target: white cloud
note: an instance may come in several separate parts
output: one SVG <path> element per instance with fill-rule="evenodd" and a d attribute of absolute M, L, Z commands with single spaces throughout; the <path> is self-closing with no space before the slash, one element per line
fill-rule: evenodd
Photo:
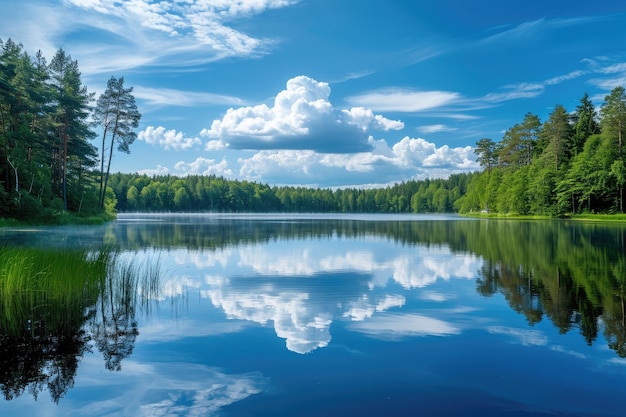
<path fill-rule="evenodd" d="M 405 305 L 406 301 L 405 297 L 401 295 L 386 295 L 384 299 L 378 302 L 376 306 L 376 312 L 380 312 L 388 310 L 392 308 L 401 307 Z"/>
<path fill-rule="evenodd" d="M 522 83 L 515 85 L 509 85 L 504 87 L 505 91 L 496 93 L 489 93 L 481 99 L 487 102 L 496 103 L 511 100 L 525 98 L 533 98 L 543 93 L 545 89 L 544 84 L 540 83 Z"/>
<path fill-rule="evenodd" d="M 211 151 L 217 151 L 222 150 L 228 147 L 229 145 L 221 140 L 209 140 L 205 145 L 205 150 L 210 152 Z"/>
<path fill-rule="evenodd" d="M 366 93 L 359 95 L 346 98 L 346 101 L 355 106 L 361 106 L 378 111 L 413 112 L 418 112 L 454 104 L 461 100 L 461 95 L 455 92 L 439 91 L 419 91 L 391 88 Z"/>
<path fill-rule="evenodd" d="M 570 73 L 563 75 L 554 77 L 549 79 L 544 82 L 545 85 L 554 85 L 580 77 L 588 73 L 587 71 L 581 70 L 574 70 L 576 71 L 571 71 Z"/>
<path fill-rule="evenodd" d="M 335 109 L 329 100 L 331 90 L 329 84 L 304 76 L 297 76 L 287 81 L 286 88 L 277 94 L 271 107 L 264 104 L 229 109 L 221 120 L 214 120 L 210 128 L 201 130 L 201 135 L 227 143 L 233 149 L 275 149 L 310 150 L 329 152 L 349 152 L 364 151 L 370 148 L 367 132 L 372 129 L 385 130 L 399 130 L 405 126 L 402 122 L 388 119 L 362 107 L 343 110 Z"/>
<path fill-rule="evenodd" d="M 72 41 L 71 56 L 79 61 L 82 75 L 109 74 L 144 66 L 193 66 L 230 57 L 257 57 L 267 54 L 273 47 L 276 41 L 256 37 L 239 30 L 240 25 L 231 24 L 234 20 L 240 22 L 271 9 L 289 7 L 300 0 L 259 0 L 215 1 L 195 0 L 158 2 L 150 0 L 119 1 L 115 0 L 61 0 L 62 7 L 27 3 L 19 8 L 7 7 L 0 19 L 0 38 L 12 37 L 18 39 L 31 51 L 42 50 L 46 56 L 51 56 L 60 45 L 68 44 L 77 30 L 85 30 L 95 35 Z"/>
<path fill-rule="evenodd" d="M 585 59 L 581 62 L 588 64 L 591 73 L 597 74 L 599 76 L 588 80 L 590 84 L 608 92 L 616 87 L 626 85 L 626 62 L 618 61 L 616 63 L 614 59 L 606 57 L 597 57 L 593 59 Z M 605 94 L 597 94 L 593 97 L 593 101 L 602 102 L 604 99 Z"/>
<path fill-rule="evenodd" d="M 146 104 L 159 106 L 163 105 L 168 106 L 195 106 L 203 104 L 228 105 L 233 105 L 242 104 L 242 100 L 236 97 L 216 94 L 194 92 L 163 88 L 154 88 L 135 86 L 133 92 L 134 96 L 138 99 L 144 100 Z"/>
<path fill-rule="evenodd" d="M 175 169 L 186 174 L 195 175 L 215 175 L 217 176 L 232 177 L 234 172 L 228 167 L 228 162 L 224 159 L 218 163 L 214 159 L 210 159 L 199 157 L 194 161 L 189 163 L 182 161 L 175 163 Z"/>
<path fill-rule="evenodd" d="M 169 173 L 169 169 L 160 165 L 158 165 L 153 169 L 149 169 L 137 170 L 137 173 L 141 175 L 153 176 L 158 175 L 166 175 Z"/>
<path fill-rule="evenodd" d="M 479 43 L 491 43 L 498 42 L 510 49 L 512 42 L 527 42 L 533 38 L 539 38 L 540 34 L 551 30 L 583 24 L 589 22 L 602 20 L 602 16 L 593 16 L 589 17 L 558 18 L 552 19 L 542 18 L 537 20 L 524 22 L 512 28 L 506 27 L 506 29 L 494 35 L 492 35 L 480 41 Z"/>
<path fill-rule="evenodd" d="M 607 78 L 596 78 L 589 81 L 591 84 L 596 86 L 604 90 L 608 91 L 612 90 L 617 87 L 626 85 L 626 73 L 620 76 Z M 605 95 L 600 95 L 603 101 Z"/>
<path fill-rule="evenodd" d="M 198 138 L 191 138 L 185 137 L 183 133 L 175 130 L 167 130 L 164 127 L 160 126 L 156 128 L 152 126 L 149 126 L 138 134 L 138 139 L 146 142 L 146 143 L 159 146 L 166 150 L 185 150 L 201 144 L 201 140 Z"/>
<path fill-rule="evenodd" d="M 432 133 L 449 132 L 458 130 L 456 128 L 452 128 L 442 124 L 435 124 L 433 125 L 427 125 L 418 127 L 417 130 L 422 133 L 427 134 Z"/>
<path fill-rule="evenodd" d="M 363 184 L 386 184 L 402 179 L 447 177 L 450 173 L 471 171 L 479 169 L 472 146 L 451 148 L 446 145 L 439 147 L 423 139 L 406 137 L 391 147 L 383 140 L 375 141 L 370 138 L 368 142 L 373 149 L 372 151 L 347 154 L 318 153 L 311 151 L 281 150 L 277 151 L 261 151 L 246 159 L 241 159 L 240 177 L 250 180 L 261 180 L 276 184 L 284 183 L 286 179 L 292 184 L 317 184 L 331 179 L 330 185 Z"/>
<path fill-rule="evenodd" d="M 393 145 L 392 149 L 398 165 L 403 166 L 420 167 L 436 167 L 466 169 L 475 169 L 476 165 L 472 147 L 468 146 L 460 148 L 450 148 L 446 145 L 439 147 L 432 143 L 420 138 L 415 139 L 406 137 L 399 142 Z"/>
<path fill-rule="evenodd" d="M 201 0 L 197 0 L 166 2 L 152 2 L 148 0 L 135 0 L 131 2 L 123 2 L 111 0 L 64 0 L 64 3 L 101 14 L 101 18 L 111 16 L 126 20 L 129 24 L 133 24 L 157 32 L 163 33 L 172 38 L 180 38 L 188 40 L 187 47 L 192 42 L 209 46 L 214 50 L 226 55 L 247 55 L 262 47 L 265 41 L 253 38 L 226 25 L 226 22 L 235 18 L 243 18 L 260 13 L 268 9 L 290 6 L 298 1 L 281 0 L 245 0 L 234 2 L 208 2 Z"/>
<path fill-rule="evenodd" d="M 400 130 L 404 128 L 404 122 L 387 119 L 380 115 L 374 115 L 372 110 L 361 107 L 354 107 L 348 110 L 342 110 L 348 117 L 349 123 L 359 127 L 366 132 L 370 128 L 374 128 L 387 131 L 390 130 Z"/>

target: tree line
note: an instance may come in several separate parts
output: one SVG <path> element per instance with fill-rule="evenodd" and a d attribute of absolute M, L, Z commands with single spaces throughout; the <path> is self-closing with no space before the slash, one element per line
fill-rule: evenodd
<path fill-rule="evenodd" d="M 626 95 L 624 87 L 618 86 L 607 95 L 598 112 L 586 93 L 575 110 L 571 114 L 561 105 L 557 105 L 544 123 L 535 114 L 527 113 L 521 122 L 507 130 L 501 141 L 496 142 L 489 138 L 482 138 L 476 144 L 475 151 L 483 171 L 468 182 L 467 191 L 454 205 L 461 212 L 482 211 L 500 213 L 532 214 L 554 216 L 561 216 L 571 213 L 624 213 L 623 197 L 626 178 L 624 135 L 626 131 Z"/>
<path fill-rule="evenodd" d="M 29 55 L 21 45 L 10 39 L 4 41 L 0 40 L 0 216 L 22 219 L 52 221 L 68 213 L 90 216 L 114 213 L 113 196 L 106 193 L 111 159 L 114 146 L 120 151 L 129 153 L 129 146 L 137 136 L 133 130 L 137 127 L 141 116 L 137 108 L 131 88 L 124 87 L 124 78 L 111 77 L 103 94 L 97 100 L 84 84 L 78 64 L 63 48 L 57 50 L 49 63 L 40 51 L 33 57 Z M 103 129 L 100 151 L 91 142 L 96 136 L 95 128 Z"/>
<path fill-rule="evenodd" d="M 442 213 L 455 211 L 454 202 L 466 192 L 466 184 L 471 175 L 455 174 L 446 179 L 428 179 L 417 181 L 413 180 L 382 188 L 369 189 L 349 188 L 341 189 L 296 187 L 292 186 L 271 186 L 254 182 L 231 180 L 213 175 L 209 176 L 190 175 L 185 177 L 168 175 L 150 176 L 133 173 L 116 173 L 111 175 L 109 184 L 115 196 L 118 211 L 188 212 L 192 211 L 207 212 L 352 212 L 375 213 Z"/>

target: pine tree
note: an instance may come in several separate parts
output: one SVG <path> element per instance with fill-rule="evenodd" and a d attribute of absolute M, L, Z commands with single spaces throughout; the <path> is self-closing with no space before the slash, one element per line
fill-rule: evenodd
<path fill-rule="evenodd" d="M 94 122 L 103 128 L 101 156 L 100 183 L 100 195 L 99 206 L 103 207 L 113 153 L 113 147 L 117 143 L 119 152 L 130 153 L 129 146 L 133 143 L 137 136 L 133 129 L 137 129 L 141 116 L 136 105 L 134 96 L 132 95 L 133 87 L 124 88 L 124 78 L 111 77 L 107 84 L 105 92 L 98 98 L 94 113 Z M 106 155 L 107 141 L 109 137 L 108 156 Z M 106 161 L 106 172 L 104 167 Z"/>
<path fill-rule="evenodd" d="M 601 109 L 601 121 L 603 132 L 617 139 L 618 147 L 618 154 L 621 155 L 622 144 L 624 135 L 626 131 L 626 91 L 622 85 L 613 89 L 610 94 L 605 97 L 605 101 Z"/>
<path fill-rule="evenodd" d="M 94 94 L 88 92 L 86 87 L 82 83 L 77 61 L 73 61 L 70 56 L 62 49 L 58 49 L 49 66 L 51 72 L 54 95 L 55 112 L 54 117 L 58 142 L 56 151 L 57 165 L 55 180 L 61 183 L 64 209 L 68 211 L 68 174 L 73 174 L 75 182 L 80 183 L 83 168 L 93 166 L 95 161 L 95 149 L 86 139 L 92 139 L 95 135 L 90 129 L 88 119 L 90 112 L 90 104 L 93 100 Z"/>

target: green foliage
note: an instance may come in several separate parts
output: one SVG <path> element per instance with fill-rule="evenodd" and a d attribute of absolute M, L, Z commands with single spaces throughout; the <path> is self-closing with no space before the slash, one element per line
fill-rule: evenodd
<path fill-rule="evenodd" d="M 144 175 L 115 173 L 111 175 L 111 185 L 118 203 L 117 209 L 122 212 L 131 211 L 165 211 L 180 212 L 184 211 L 211 212 L 315 212 L 412 213 L 453 212 L 455 203 L 465 192 L 468 174 L 456 174 L 447 179 L 440 179 L 405 182 L 381 189 L 321 189 L 301 187 L 271 187 L 267 185 L 245 181 L 235 181 L 213 176 L 190 176 L 182 178 L 171 176 L 156 176 L 151 178 Z"/>
<path fill-rule="evenodd" d="M 586 94 L 572 117 L 561 104 L 556 106 L 547 121 L 541 124 L 536 116 L 528 112 L 522 122 L 508 130 L 500 143 L 494 145 L 486 139 L 479 140 L 476 147 L 480 162 L 485 170 L 478 176 L 468 177 L 467 193 L 453 204 L 462 213 L 481 211 L 500 214 L 562 216 L 581 213 L 623 213 L 623 191 L 626 180 L 625 160 L 621 148 L 623 132 L 626 127 L 626 95 L 623 88 L 617 87 L 604 101 L 599 122 L 593 105 Z M 495 147 L 498 164 L 490 169 L 486 158 Z"/>
<path fill-rule="evenodd" d="M 97 157 L 96 148 L 89 142 L 95 135 L 89 125 L 93 95 L 82 82 L 78 63 L 61 48 L 57 51 L 49 64 L 39 51 L 34 58 L 25 52 L 22 46 L 10 40 L 0 41 L 0 216 L 43 223 L 48 222 L 61 223 L 71 218 L 68 212 L 80 215 L 98 215 L 97 210 L 91 209 L 92 201 L 89 194 L 97 192 L 94 186 L 96 176 L 95 169 Z M 56 205 L 59 199 L 62 203 L 61 208 Z"/>

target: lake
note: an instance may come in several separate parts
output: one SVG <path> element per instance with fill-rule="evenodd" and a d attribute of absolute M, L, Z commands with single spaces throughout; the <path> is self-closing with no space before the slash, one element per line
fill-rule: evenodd
<path fill-rule="evenodd" d="M 626 370 L 626 225 L 565 221 L 522 221 L 417 215 L 255 215 L 203 214 L 191 215 L 122 214 L 115 223 L 93 227 L 40 227 L 0 230 L 0 244 L 42 252 L 59 254 L 78 249 L 70 268 L 35 276 L 42 287 L 53 278 L 59 294 L 36 300 L 18 291 L 0 298 L 5 316 L 0 323 L 0 415 L 8 416 L 438 416 L 625 416 Z M 80 281 L 74 296 L 63 286 L 73 273 Z M 95 258 L 108 250 L 114 254 L 100 262 Z"/>

